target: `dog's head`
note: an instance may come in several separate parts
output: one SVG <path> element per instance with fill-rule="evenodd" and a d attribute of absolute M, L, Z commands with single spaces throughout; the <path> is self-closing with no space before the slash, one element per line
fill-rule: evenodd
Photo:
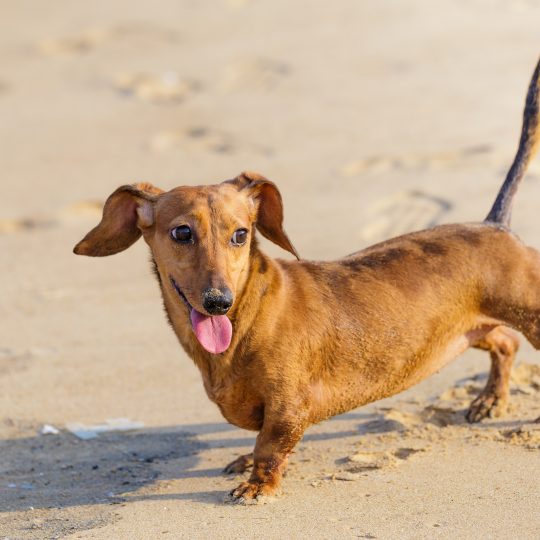
<path fill-rule="evenodd" d="M 138 184 L 119 187 L 106 201 L 101 222 L 74 247 L 75 254 L 94 256 L 107 256 L 123 251 L 133 244 L 142 235 L 150 247 L 164 288 L 170 287 L 168 294 L 174 294 L 175 300 L 185 304 L 185 312 L 201 345 L 208 351 L 217 354 L 227 350 L 232 337 L 232 325 L 226 315 L 243 289 L 249 272 L 251 248 L 255 227 L 268 239 L 298 257 L 283 228 L 283 210 L 281 196 L 275 184 L 255 173 L 245 172 L 234 179 L 216 185 L 193 187 L 181 187 L 165 192 L 149 184 Z"/>

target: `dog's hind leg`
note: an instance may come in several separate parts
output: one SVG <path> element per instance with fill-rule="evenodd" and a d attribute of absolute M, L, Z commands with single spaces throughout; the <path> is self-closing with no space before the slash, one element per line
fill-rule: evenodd
<path fill-rule="evenodd" d="M 509 383 L 511 368 L 517 351 L 519 347 L 519 339 L 516 332 L 504 326 L 497 326 L 472 346 L 490 352 L 491 366 L 489 377 L 485 387 L 475 400 L 471 404 L 466 416 L 468 422 L 478 422 L 487 417 L 498 417 L 506 413 L 509 397 Z"/>

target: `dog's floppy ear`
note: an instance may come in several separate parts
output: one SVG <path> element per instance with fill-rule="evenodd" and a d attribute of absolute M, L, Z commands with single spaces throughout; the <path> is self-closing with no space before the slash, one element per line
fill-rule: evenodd
<path fill-rule="evenodd" d="M 289 239 L 283 228 L 283 207 L 281 195 L 276 185 L 258 173 L 248 171 L 242 173 L 236 178 L 232 182 L 238 186 L 241 191 L 246 190 L 254 201 L 257 208 L 257 215 L 256 226 L 260 233 L 268 239 L 293 255 L 298 259 L 300 258 L 296 250 Z"/>
<path fill-rule="evenodd" d="M 84 237 L 75 247 L 73 251 L 78 255 L 97 256 L 106 256 L 115 254 L 124 250 L 131 246 L 134 242 L 140 238 L 142 229 L 151 226 L 154 220 L 154 204 L 158 197 L 163 191 L 146 182 L 137 184 L 121 186 L 108 197 L 103 209 L 102 221 Z"/>

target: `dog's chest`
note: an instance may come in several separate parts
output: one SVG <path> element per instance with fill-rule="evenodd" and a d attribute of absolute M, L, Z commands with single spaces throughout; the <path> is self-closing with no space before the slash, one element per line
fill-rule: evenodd
<path fill-rule="evenodd" d="M 238 381 L 232 382 L 228 380 L 217 382 L 204 378 L 204 386 L 208 396 L 213 402 L 217 404 L 224 418 L 230 423 L 243 429 L 254 430 L 258 431 L 262 428 L 264 413 L 264 403 L 250 391 L 244 381 Z"/>

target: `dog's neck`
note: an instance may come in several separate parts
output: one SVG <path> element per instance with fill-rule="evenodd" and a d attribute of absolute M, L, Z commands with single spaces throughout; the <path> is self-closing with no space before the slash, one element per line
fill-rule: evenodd
<path fill-rule="evenodd" d="M 257 327 L 256 320 L 267 313 L 272 308 L 266 295 L 271 290 L 273 299 L 278 297 L 284 281 L 283 270 L 278 261 L 264 254 L 255 241 L 251 247 L 250 262 L 245 282 L 229 314 L 233 327 L 233 336 L 229 348 L 222 354 L 214 355 L 205 351 L 195 337 L 186 307 L 179 300 L 175 292 L 161 279 L 154 260 L 154 267 L 161 289 L 164 306 L 168 319 L 182 346 L 201 371 L 206 391 L 212 399 L 216 387 L 227 386 L 229 380 L 236 371 L 235 367 L 249 360 L 254 352 L 250 347 L 250 333 Z"/>

